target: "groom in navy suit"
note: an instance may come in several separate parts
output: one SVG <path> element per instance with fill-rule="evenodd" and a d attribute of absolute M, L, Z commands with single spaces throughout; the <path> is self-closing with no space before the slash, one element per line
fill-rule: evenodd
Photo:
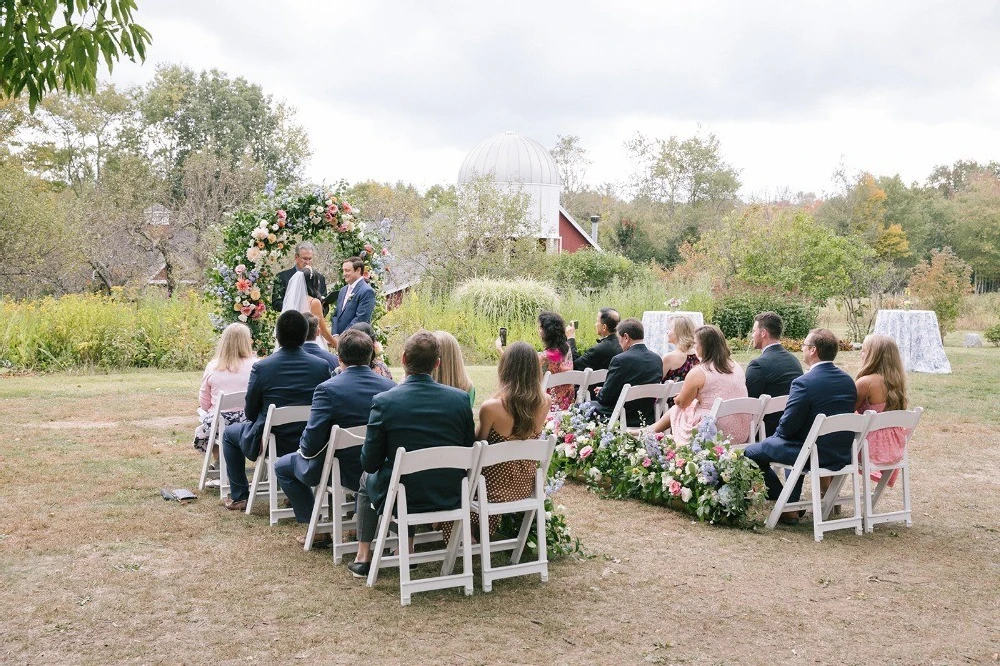
<path fill-rule="evenodd" d="M 759 443 L 752 444 L 745 449 L 745 455 L 756 463 L 763 472 L 770 500 L 777 500 L 783 486 L 769 463 L 793 464 L 797 457 L 817 415 L 822 414 L 829 416 L 854 412 L 857 393 L 854 380 L 845 372 L 833 365 L 838 349 L 837 337 L 828 329 L 812 329 L 802 346 L 804 360 L 809 369 L 806 373 L 791 382 L 788 401 L 774 434 Z M 848 431 L 824 435 L 817 442 L 820 467 L 836 469 L 851 463 L 853 436 Z M 789 498 L 791 502 L 798 501 L 803 481 L 801 475 Z M 787 520 L 793 517 L 782 515 Z"/>
<path fill-rule="evenodd" d="M 345 260 L 342 266 L 342 272 L 345 283 L 338 295 L 336 311 L 333 317 L 333 334 L 338 335 L 348 329 L 357 322 L 371 323 L 372 316 L 375 304 L 375 292 L 363 277 L 364 261 L 359 257 L 354 256 Z"/>
<path fill-rule="evenodd" d="M 395 387 L 394 382 L 377 374 L 369 367 L 374 351 L 372 338 L 360 330 L 348 330 L 341 335 L 339 344 L 341 373 L 317 386 L 313 395 L 309 421 L 299 441 L 299 450 L 283 456 L 275 463 L 275 474 L 282 489 L 292 504 L 297 522 L 306 524 L 310 521 L 314 500 L 312 487 L 319 483 L 331 430 L 336 425 L 345 428 L 367 425 L 374 396 Z M 357 491 L 362 471 L 360 458 L 361 446 L 338 452 L 342 485 L 353 491 Z"/>
<path fill-rule="evenodd" d="M 299 311 L 286 311 L 279 316 L 275 330 L 279 349 L 253 365 L 249 379 L 244 411 L 248 422 L 230 424 L 224 431 L 222 452 L 225 457 L 231 492 L 224 502 L 226 508 L 234 511 L 245 509 L 249 493 L 249 485 L 246 473 L 246 460 L 256 461 L 261 453 L 263 431 L 270 404 L 279 407 L 310 404 L 315 387 L 330 377 L 330 371 L 326 361 L 301 349 L 307 334 L 307 321 Z M 291 423 L 273 428 L 278 455 L 294 451 L 304 426 L 300 423 Z"/>

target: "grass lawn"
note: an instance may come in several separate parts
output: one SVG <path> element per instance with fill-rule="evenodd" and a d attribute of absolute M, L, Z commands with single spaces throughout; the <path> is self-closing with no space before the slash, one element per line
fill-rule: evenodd
<path fill-rule="evenodd" d="M 701 664 L 996 664 L 1000 643 L 1000 414 L 997 387 L 998 350 L 949 347 L 954 375 L 910 375 L 912 403 L 927 408 L 912 447 L 914 526 L 887 525 L 864 537 L 842 530 L 815 544 L 810 524 L 753 532 L 703 525 L 665 508 L 602 498 L 570 484 L 557 496 L 591 558 L 553 562 L 547 585 L 532 577 L 497 582 L 492 593 L 465 598 L 459 590 L 417 594 L 410 608 L 399 607 L 396 573 L 385 571 L 372 591 L 330 560 L 329 551 L 303 552 L 292 539 L 304 531 L 293 523 L 269 527 L 263 513 L 249 517 L 224 511 L 212 492 L 186 506 L 160 499 L 159 487 L 196 487 L 200 458 L 191 447 L 199 373 L 140 372 L 109 375 L 56 375 L 0 378 L 0 572 L 0 663 L 168 663 Z M 495 387 L 494 368 L 473 368 L 481 402 Z M 852 375 L 859 365 L 856 352 L 837 359 Z"/>

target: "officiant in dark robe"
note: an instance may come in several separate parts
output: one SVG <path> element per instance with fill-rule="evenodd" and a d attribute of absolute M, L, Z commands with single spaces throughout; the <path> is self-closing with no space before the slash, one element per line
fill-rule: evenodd
<path fill-rule="evenodd" d="M 303 270 L 307 266 L 311 266 L 315 250 L 314 244 L 307 241 L 295 245 L 295 262 L 294 266 L 277 274 L 273 286 L 271 308 L 278 313 L 282 310 L 284 297 L 287 290 L 288 284 L 295 272 Z M 319 292 L 325 296 L 323 300 L 323 311 L 324 317 L 329 313 L 329 303 L 336 299 L 336 293 L 327 297 L 327 287 L 325 278 L 322 274 L 316 273 L 319 283 Z"/>

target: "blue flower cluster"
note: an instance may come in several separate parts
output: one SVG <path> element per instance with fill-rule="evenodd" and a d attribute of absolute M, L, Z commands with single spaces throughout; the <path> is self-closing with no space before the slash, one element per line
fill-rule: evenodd
<path fill-rule="evenodd" d="M 719 475 L 715 465 L 712 461 L 703 461 L 700 467 L 699 474 L 699 480 L 706 485 L 711 486 L 716 486 L 719 481 Z"/>
<path fill-rule="evenodd" d="M 564 477 L 561 475 L 548 478 L 545 490 L 546 497 L 550 497 L 560 490 L 564 484 Z"/>
<path fill-rule="evenodd" d="M 655 434 L 650 433 L 645 437 L 644 442 L 645 447 L 648 457 L 652 460 L 659 462 L 662 468 L 666 468 L 667 464 L 667 460 L 657 439 Z"/>
<path fill-rule="evenodd" d="M 701 442 L 710 442 L 714 440 L 718 432 L 718 430 L 715 417 L 710 416 L 705 416 L 702 420 L 696 435 L 691 443 L 691 447 L 696 453 L 702 450 Z"/>

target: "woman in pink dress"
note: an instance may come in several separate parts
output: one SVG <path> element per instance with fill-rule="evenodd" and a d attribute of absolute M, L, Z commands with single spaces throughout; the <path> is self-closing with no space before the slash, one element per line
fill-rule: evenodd
<path fill-rule="evenodd" d="M 539 314 L 539 335 L 545 347 L 538 355 L 541 370 L 543 374 L 547 371 L 553 374 L 573 370 L 573 360 L 566 335 L 564 319 L 558 314 L 553 312 L 544 311 Z M 573 404 L 576 398 L 576 388 L 572 385 L 565 385 L 549 389 L 548 393 L 552 400 L 552 410 L 566 410 Z"/>
<path fill-rule="evenodd" d="M 699 427 L 703 417 L 710 414 L 716 398 L 728 399 L 748 396 L 744 372 L 741 366 L 731 359 L 731 353 L 723 334 L 717 326 L 700 326 L 695 332 L 695 352 L 702 362 L 688 372 L 681 391 L 675 399 L 675 403 L 653 427 L 654 432 L 663 432 L 670 428 L 672 439 L 684 446 L 690 441 L 693 431 Z M 749 435 L 750 415 L 740 414 L 718 419 L 717 428 L 733 442 L 745 442 Z"/>
<path fill-rule="evenodd" d="M 241 323 L 232 323 L 225 328 L 219 340 L 214 356 L 209 362 L 204 372 L 200 389 L 198 414 L 201 422 L 195 433 L 194 447 L 203 453 L 208 445 L 208 437 L 215 408 L 222 393 L 231 393 L 246 391 L 252 366 L 258 360 L 253 351 L 252 336 L 249 328 Z M 223 421 L 220 427 L 245 420 L 243 409 L 238 409 L 220 413 Z M 218 453 L 214 450 L 213 457 L 217 462 Z"/>
<path fill-rule="evenodd" d="M 907 409 L 906 382 L 905 373 L 898 348 L 893 338 L 883 335 L 869 335 L 864 340 L 861 352 L 862 366 L 856 377 L 857 396 L 856 413 L 863 413 L 867 410 L 878 412 Z M 867 436 L 870 460 L 876 464 L 891 464 L 902 460 L 906 441 L 906 431 L 902 428 L 888 428 L 873 432 Z M 893 486 L 899 470 L 894 470 L 887 485 Z M 876 470 L 871 473 L 872 481 L 878 481 L 882 474 Z"/>

